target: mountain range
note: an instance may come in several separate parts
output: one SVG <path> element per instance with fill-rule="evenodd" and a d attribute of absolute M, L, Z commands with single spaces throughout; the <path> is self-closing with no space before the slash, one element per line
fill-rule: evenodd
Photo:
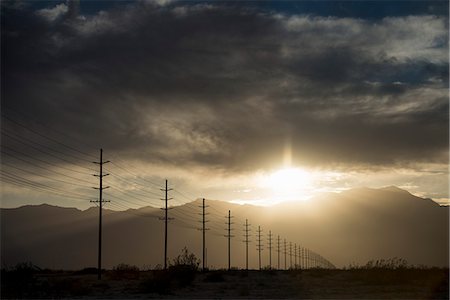
<path fill-rule="evenodd" d="M 232 217 L 231 264 L 235 267 L 245 267 L 245 247 L 243 235 L 245 219 L 251 224 L 251 242 L 249 246 L 249 268 L 257 268 L 258 256 L 256 249 L 256 230 L 259 225 L 263 231 L 261 237 L 264 249 L 262 255 L 263 265 L 269 265 L 268 232 L 272 232 L 272 266 L 278 266 L 277 238 L 280 237 L 282 253 L 284 240 L 319 253 L 338 267 L 344 267 L 350 264 L 364 264 L 371 259 L 404 258 L 411 264 L 433 266 L 449 266 L 449 207 L 440 206 L 430 199 L 420 198 L 394 186 L 380 189 L 358 188 L 339 193 L 327 193 L 307 201 L 287 202 L 269 207 L 242 205 L 216 200 L 206 200 L 207 224 L 206 242 L 208 267 L 223 268 L 227 266 L 226 217 L 230 209 Z M 34 206 L 29 205 L 16 208 L 1 208 L 1 254 L 2 266 L 11 266 L 19 262 L 30 261 L 43 268 L 62 269 L 77 269 L 96 266 L 98 238 L 98 208 L 93 207 L 83 211 L 75 208 L 66 208 L 43 204 Z M 132 264 L 142 268 L 151 267 L 163 264 L 164 238 L 164 222 L 160 220 L 164 213 L 159 208 L 149 207 L 119 211 L 111 210 L 107 205 L 103 211 L 103 266 L 108 269 L 120 263 Z M 175 218 L 168 223 L 168 256 L 173 259 L 186 245 L 197 257 L 202 258 L 202 232 L 196 229 L 201 227 L 201 199 L 169 209 L 169 216 Z M 280 254 L 280 266 L 284 267 L 284 253 Z"/>

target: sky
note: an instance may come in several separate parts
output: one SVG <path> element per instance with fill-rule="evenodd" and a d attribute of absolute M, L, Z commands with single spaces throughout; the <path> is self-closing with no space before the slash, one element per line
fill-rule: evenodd
<path fill-rule="evenodd" d="M 76 1 L 1 1 L 2 60 L 1 77 L 2 138 L 1 142 L 2 208 L 43 203 L 82 208 L 92 206 L 98 192 L 91 188 L 99 183 L 92 174 L 98 172 L 99 149 L 104 148 L 105 170 L 106 199 L 111 200 L 111 208 L 122 209 L 147 205 L 160 206 L 164 181 L 168 178 L 174 205 L 200 197 L 261 205 L 269 205 L 285 201 L 308 201 L 323 192 L 336 192 L 359 187 L 375 188 L 394 185 L 442 204 L 448 204 L 449 110 L 448 1 Z"/>

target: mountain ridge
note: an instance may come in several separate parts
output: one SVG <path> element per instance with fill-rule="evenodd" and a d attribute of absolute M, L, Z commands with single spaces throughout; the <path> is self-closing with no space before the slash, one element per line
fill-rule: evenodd
<path fill-rule="evenodd" d="M 350 189 L 339 192 L 325 192 L 318 195 L 306 201 L 314 201 L 315 199 L 325 195 L 340 195 L 351 192 L 364 191 L 383 191 L 406 194 L 422 200 L 431 201 L 437 205 L 443 207 L 447 207 L 447 205 L 441 205 L 431 198 L 425 198 L 417 196 L 404 189 L 402 189 L 396 186 L 388 186 L 386 187 L 379 188 L 359 187 Z M 268 206 L 263 206 L 255 204 L 247 203 L 242 204 L 230 202 L 230 201 L 215 199 L 207 199 L 208 202 L 213 201 L 227 205 L 245 206 L 247 205 L 253 207 L 276 207 L 288 203 L 304 202 L 304 200 L 292 200 L 283 202 Z M 29 204 L 23 205 L 16 207 L 10 207 L 6 208 L 0 207 L 0 209 L 5 209 L 5 210 L 22 208 L 25 207 L 54 207 L 70 209 L 75 209 L 79 211 L 83 211 L 96 210 L 97 207 L 93 206 L 83 210 L 76 207 L 69 207 L 49 204 L 47 203 L 42 203 L 40 204 Z M 115 210 L 111 208 L 106 207 L 102 208 L 106 211 L 117 211 L 138 210 L 144 208 L 160 209 L 156 207 L 149 205 L 137 208 L 130 208 L 126 210 Z M 186 204 L 193 204 L 197 203 L 201 205 L 202 198 L 196 198 L 190 202 L 186 202 L 182 204 L 178 205 L 172 207 L 182 206 Z"/>
<path fill-rule="evenodd" d="M 407 193 L 378 189 L 355 189 L 342 193 L 326 194 L 314 200 L 294 203 L 283 203 L 270 207 L 243 205 L 216 200 L 206 200 L 208 226 L 211 230 L 207 232 L 208 264 L 215 267 L 226 267 L 225 217 L 230 209 L 233 217 L 235 237 L 232 242 L 233 265 L 242 267 L 244 263 L 244 246 L 239 236 L 246 218 L 252 226 L 253 235 L 257 226 L 262 226 L 265 241 L 268 230 L 277 236 L 315 251 L 340 267 L 356 262 L 362 264 L 371 259 L 398 257 L 403 257 L 411 263 L 435 266 L 448 266 L 448 207 L 443 207 Z M 96 265 L 96 254 L 98 227 L 98 210 L 94 208 L 83 210 L 48 205 L 44 204 L 17 208 L 1 209 L 1 249 L 3 263 L 9 265 L 25 261 L 31 261 L 42 267 L 76 269 Z M 119 211 L 105 209 L 103 221 L 104 266 L 110 268 L 120 263 L 134 264 L 139 266 L 160 264 L 163 251 L 164 223 L 159 220 L 162 214 L 160 209 L 148 206 L 138 209 Z M 201 233 L 197 230 L 200 226 L 201 200 L 196 200 L 171 209 L 168 216 L 176 218 L 169 223 L 169 257 L 174 257 L 185 245 L 201 258 Z M 251 266 L 256 266 L 254 242 L 251 246 Z M 263 255 L 263 261 L 267 261 L 267 250 Z"/>

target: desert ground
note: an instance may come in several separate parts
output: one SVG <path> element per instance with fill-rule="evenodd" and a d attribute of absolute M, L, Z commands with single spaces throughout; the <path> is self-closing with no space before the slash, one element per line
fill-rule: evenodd
<path fill-rule="evenodd" d="M 1 297 L 5 299 L 10 298 L 49 298 L 108 299 L 138 299 L 151 298 L 174 299 L 228 299 L 232 298 L 251 299 L 426 299 L 449 299 L 449 269 L 426 269 L 412 268 L 395 270 L 377 269 L 363 269 L 329 270 L 321 269 L 277 271 L 273 270 L 256 271 L 234 270 L 218 270 L 202 272 L 181 268 L 173 268 L 166 271 L 160 270 L 140 271 L 136 269 L 128 268 L 104 271 L 101 281 L 97 279 L 96 270 L 92 268 L 79 271 L 65 271 L 35 270 L 28 268 L 2 271 L 2 280 Z"/>

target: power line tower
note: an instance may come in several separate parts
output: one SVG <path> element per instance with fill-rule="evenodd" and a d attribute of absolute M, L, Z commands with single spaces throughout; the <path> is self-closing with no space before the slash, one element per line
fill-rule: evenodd
<path fill-rule="evenodd" d="M 199 230 L 202 230 L 202 238 L 203 242 L 202 251 L 202 270 L 205 271 L 207 267 L 206 262 L 206 231 L 210 229 L 208 228 L 206 228 L 206 223 L 210 221 L 207 221 L 206 219 L 206 215 L 208 215 L 208 212 L 207 214 L 205 208 L 209 206 L 205 205 L 205 198 L 203 198 L 202 201 L 202 205 L 200 206 L 198 206 L 202 208 L 202 214 L 201 212 L 202 218 L 202 228 Z"/>
<path fill-rule="evenodd" d="M 289 242 L 289 249 L 290 263 L 290 267 L 292 270 L 292 242 Z"/>
<path fill-rule="evenodd" d="M 281 236 L 277 235 L 277 248 L 278 264 L 278 270 L 280 270 L 280 237 Z"/>
<path fill-rule="evenodd" d="M 269 231 L 268 238 L 268 242 L 269 258 L 269 269 L 272 269 L 272 254 L 271 256 L 272 252 L 272 235 L 271 231 Z"/>
<path fill-rule="evenodd" d="M 287 269 L 287 243 L 285 238 L 284 240 L 284 259 L 285 269 Z"/>
<path fill-rule="evenodd" d="M 232 269 L 231 268 L 231 238 L 235 236 L 231 235 L 231 230 L 232 232 L 231 225 L 233 224 L 231 221 L 232 215 L 231 217 L 231 212 L 229 209 L 228 214 L 228 222 L 225 224 L 228 224 L 228 228 L 226 229 L 228 234 L 224 236 L 228 238 L 228 270 Z"/>
<path fill-rule="evenodd" d="M 250 232 L 249 226 L 251 226 L 252 225 L 248 224 L 248 219 L 246 219 L 245 225 L 244 223 L 245 229 L 243 231 L 245 232 L 244 236 L 245 238 L 244 242 L 246 243 L 246 270 L 248 270 L 248 245 L 250 241 L 249 240 L 249 230 Z"/>
<path fill-rule="evenodd" d="M 261 243 L 261 233 L 262 231 L 259 225 L 258 227 L 258 231 L 257 229 L 258 237 L 258 241 L 257 250 L 259 254 L 259 270 L 261 270 L 261 252 L 263 249 Z"/>
<path fill-rule="evenodd" d="M 160 190 L 165 192 L 165 198 L 160 200 L 166 201 L 165 202 L 165 207 L 160 209 L 164 210 L 165 214 L 164 218 L 159 219 L 164 220 L 165 224 L 165 231 L 164 250 L 164 269 L 167 269 L 167 251 L 168 231 L 168 221 L 174 219 L 168 217 L 168 210 L 170 209 L 168 206 L 168 201 L 174 199 L 172 198 L 168 198 L 168 192 L 172 190 L 171 187 L 169 190 L 168 185 L 168 181 L 166 178 L 165 183 L 165 189 Z"/>
<path fill-rule="evenodd" d="M 99 199 L 97 200 L 89 201 L 91 202 L 98 203 L 99 207 L 99 223 L 98 246 L 98 280 L 102 279 L 101 278 L 101 272 L 102 250 L 102 212 L 103 206 L 102 204 L 109 201 L 104 200 L 102 194 L 103 190 L 109 188 L 109 186 L 103 187 L 103 177 L 110 175 L 108 174 L 103 174 L 103 165 L 107 163 L 109 163 L 109 161 L 103 161 L 103 149 L 100 149 L 100 161 L 98 162 L 93 162 L 94 164 L 98 164 L 99 166 L 99 174 L 94 174 L 92 175 L 99 178 L 99 187 L 92 187 L 95 189 L 99 190 Z"/>

